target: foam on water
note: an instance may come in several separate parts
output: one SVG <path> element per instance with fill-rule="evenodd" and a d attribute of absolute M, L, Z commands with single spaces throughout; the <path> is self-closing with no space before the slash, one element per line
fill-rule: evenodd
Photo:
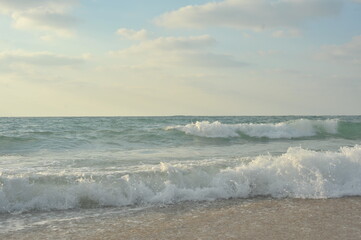
<path fill-rule="evenodd" d="M 299 119 L 298 120 L 276 123 L 258 123 L 224 124 L 218 121 L 213 122 L 205 121 L 198 122 L 185 125 L 170 126 L 165 129 L 168 130 L 178 130 L 190 135 L 212 138 L 220 138 L 239 137 L 242 135 L 246 135 L 250 137 L 262 138 L 262 137 L 275 139 L 280 138 L 284 138 L 288 139 L 295 138 L 316 136 L 316 135 L 325 133 L 332 134 L 336 134 L 338 127 L 338 119 L 319 120 Z"/>
<path fill-rule="evenodd" d="M 125 173 L 110 172 L 106 174 L 82 175 L 64 172 L 57 175 L 31 174 L 12 175 L 4 172 L 0 174 L 0 212 L 23 212 L 27 211 L 100 207 L 107 206 L 121 206 L 137 204 L 149 204 L 172 203 L 190 200 L 211 200 L 223 198 L 250 198 L 258 196 L 271 196 L 277 198 L 330 198 L 346 196 L 361 196 L 361 146 L 357 145 L 353 147 L 344 147 L 336 151 L 325 151 L 321 152 L 298 148 L 289 148 L 287 152 L 281 155 L 265 155 L 235 159 L 227 164 L 208 160 L 202 161 L 161 163 L 157 165 L 148 165 L 140 171 Z"/>

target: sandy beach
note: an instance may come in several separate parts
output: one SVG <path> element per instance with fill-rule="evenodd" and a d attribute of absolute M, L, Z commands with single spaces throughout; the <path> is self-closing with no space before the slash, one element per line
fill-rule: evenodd
<path fill-rule="evenodd" d="M 105 216 L 95 215 L 88 218 L 54 222 L 10 232 L 0 235 L 0 239 L 131 239 L 360 239 L 361 233 L 361 197 L 349 197 L 348 198 L 311 200 L 297 199 L 256 199 L 250 200 L 236 199 L 194 203 L 190 202 L 180 204 L 149 208 L 124 214 L 109 214 Z"/>

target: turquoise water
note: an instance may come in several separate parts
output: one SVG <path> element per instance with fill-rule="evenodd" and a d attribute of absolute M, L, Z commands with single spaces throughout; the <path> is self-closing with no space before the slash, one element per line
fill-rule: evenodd
<path fill-rule="evenodd" d="M 174 117 L 107 117 L 57 118 L 0 118 L 0 213 L 22 213 L 34 211 L 46 211 L 144 205 L 228 198 L 251 198 L 261 196 L 270 196 L 276 198 L 328 198 L 361 195 L 361 116 L 338 116 L 312 117 L 308 116 L 242 117 L 214 117 L 176 116 Z"/>

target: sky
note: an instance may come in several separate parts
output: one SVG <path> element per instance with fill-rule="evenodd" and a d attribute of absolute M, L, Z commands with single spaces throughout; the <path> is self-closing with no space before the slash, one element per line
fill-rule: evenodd
<path fill-rule="evenodd" d="M 361 0 L 165 0 L 139 0 L 127 1 L 105 0 L 0 0 L 0 116 L 152 116 L 175 115 L 361 115 Z"/>

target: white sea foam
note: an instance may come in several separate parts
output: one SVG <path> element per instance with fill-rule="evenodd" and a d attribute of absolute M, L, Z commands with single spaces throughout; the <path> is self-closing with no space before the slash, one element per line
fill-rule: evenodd
<path fill-rule="evenodd" d="M 212 138 L 221 138 L 238 137 L 242 134 L 252 137 L 262 138 L 263 137 L 275 139 L 280 138 L 288 138 L 286 139 L 314 136 L 321 133 L 337 134 L 338 120 L 336 119 L 320 120 L 298 119 L 298 120 L 276 123 L 258 123 L 224 124 L 218 121 L 212 122 L 205 121 L 193 123 L 182 126 L 180 125 L 167 127 L 166 130 L 178 130 L 184 132 L 185 134 Z"/>
<path fill-rule="evenodd" d="M 256 157 L 239 159 L 227 166 L 221 165 L 211 161 L 186 163 L 182 162 L 168 163 L 161 163 L 143 171 L 120 175 L 116 173 L 100 176 L 78 178 L 66 176 L 24 176 L 12 177 L 0 174 L 0 212 L 21 212 L 25 211 L 80 208 L 108 206 L 121 206 L 135 204 L 147 204 L 172 203 L 189 200 L 209 200 L 234 197 L 247 198 L 258 196 L 271 196 L 277 198 L 287 197 L 296 198 L 329 198 L 361 195 L 361 145 L 353 147 L 345 147 L 336 152 L 320 152 L 297 148 L 289 148 L 287 152 L 280 156 L 264 155 Z"/>

